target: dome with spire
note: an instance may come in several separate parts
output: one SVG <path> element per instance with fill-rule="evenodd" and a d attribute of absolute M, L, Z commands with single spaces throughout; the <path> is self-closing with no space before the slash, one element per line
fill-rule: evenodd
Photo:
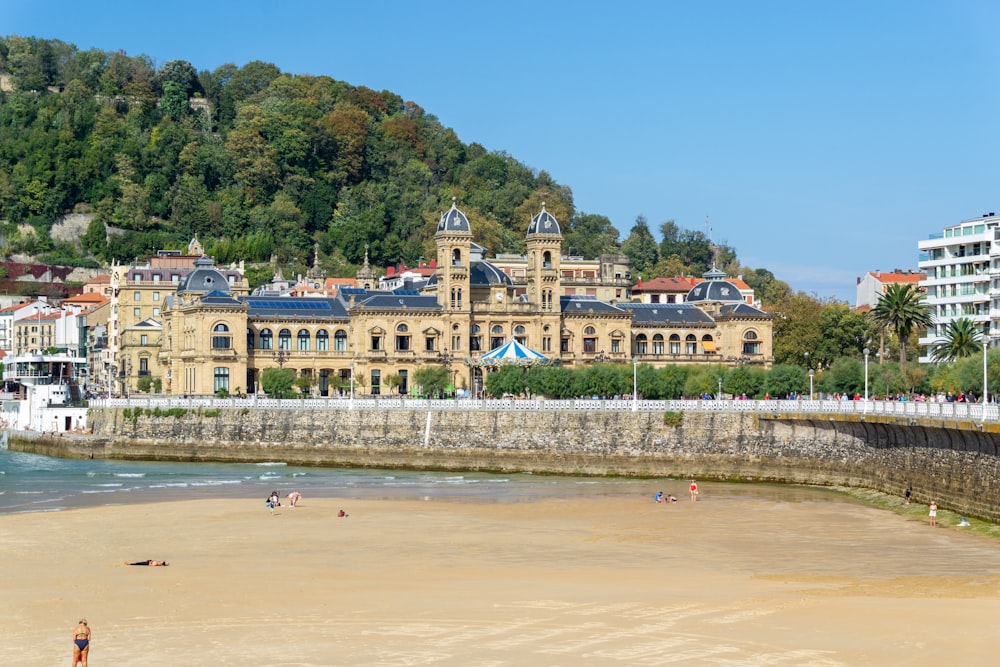
<path fill-rule="evenodd" d="M 553 215 L 546 211 L 544 202 L 543 202 L 541 211 L 531 219 L 527 232 L 528 235 L 538 234 L 553 235 L 557 235 L 561 234 L 559 223 Z"/>
<path fill-rule="evenodd" d="M 453 198 L 453 203 L 451 208 L 441 216 L 437 229 L 438 233 L 457 232 L 471 233 L 469 222 L 465 214 L 458 209 Z"/>
<path fill-rule="evenodd" d="M 744 297 L 736 286 L 725 279 L 725 273 L 714 267 L 703 274 L 704 280 L 693 287 L 687 294 L 686 301 L 691 303 L 698 302 L 725 303 L 732 302 L 744 302 Z"/>
<path fill-rule="evenodd" d="M 215 266 L 214 260 L 209 257 L 203 256 L 194 262 L 195 269 L 181 278 L 176 291 L 178 294 L 194 292 L 201 293 L 218 292 L 230 293 L 231 289 L 227 279 Z"/>

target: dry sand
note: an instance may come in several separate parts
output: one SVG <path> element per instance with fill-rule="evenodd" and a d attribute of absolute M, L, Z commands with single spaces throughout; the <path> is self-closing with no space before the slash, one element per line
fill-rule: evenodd
<path fill-rule="evenodd" d="M 703 502 L 659 505 L 643 499 L 550 500 L 504 504 L 447 502 L 305 499 L 299 508 L 282 507 L 271 517 L 260 501 L 220 500 L 109 507 L 53 513 L 0 516 L 3 571 L 0 596 L 9 612 L 0 649 L 0 665 L 65 666 L 71 658 L 71 632 L 79 616 L 87 616 L 94 631 L 91 666 L 517 665 L 995 665 L 995 624 L 1000 615 L 1000 544 L 993 540 L 850 502 L 789 502 L 755 498 L 715 499 L 703 488 Z M 168 568 L 125 567 L 123 560 L 168 558 Z M 342 505 L 351 516 L 335 518 Z"/>

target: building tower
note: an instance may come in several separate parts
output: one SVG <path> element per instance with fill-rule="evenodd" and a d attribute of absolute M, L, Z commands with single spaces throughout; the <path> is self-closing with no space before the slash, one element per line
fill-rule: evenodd
<path fill-rule="evenodd" d="M 363 267 L 357 272 L 355 277 L 357 282 L 358 287 L 367 290 L 375 290 L 378 283 L 377 277 L 369 262 L 369 256 L 368 251 L 369 245 L 365 243 L 365 254 Z"/>
<path fill-rule="evenodd" d="M 441 216 L 435 235 L 437 251 L 437 290 L 438 302 L 445 312 L 470 312 L 470 254 L 472 235 L 468 219 L 456 206 L 453 197 L 453 206 Z"/>
<path fill-rule="evenodd" d="M 557 220 L 545 210 L 544 201 L 541 211 L 531 219 L 526 236 L 526 244 L 528 264 L 527 271 L 527 293 L 529 302 L 542 312 L 558 312 L 560 293 L 560 265 L 562 236 Z"/>

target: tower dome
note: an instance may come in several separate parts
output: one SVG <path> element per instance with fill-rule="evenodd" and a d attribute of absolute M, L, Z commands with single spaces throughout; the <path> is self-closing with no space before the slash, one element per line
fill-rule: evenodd
<path fill-rule="evenodd" d="M 557 235 L 561 234 L 559 223 L 553 215 L 546 211 L 544 202 L 543 201 L 541 211 L 531 219 L 527 232 L 528 235 L 538 234 Z"/>
<path fill-rule="evenodd" d="M 213 258 L 203 256 L 195 261 L 195 269 L 181 278 L 176 291 L 178 294 L 187 293 L 207 293 L 215 291 L 230 293 L 231 289 L 227 279 L 215 266 Z"/>
<path fill-rule="evenodd" d="M 453 203 L 451 208 L 441 216 L 437 229 L 438 233 L 458 232 L 471 233 L 469 222 L 465 214 L 458 209 L 453 198 Z"/>

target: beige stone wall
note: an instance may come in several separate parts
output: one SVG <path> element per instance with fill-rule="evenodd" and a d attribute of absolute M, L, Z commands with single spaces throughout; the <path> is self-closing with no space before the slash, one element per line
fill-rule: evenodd
<path fill-rule="evenodd" d="M 35 443 L 30 451 L 126 459 L 249 461 L 281 460 L 301 464 L 579 474 L 785 482 L 869 488 L 900 495 L 908 478 L 913 484 L 915 501 L 922 504 L 935 498 L 941 505 L 975 516 L 1000 521 L 1000 457 L 1000 428 L 980 430 L 974 423 L 914 422 L 891 418 L 817 420 L 779 414 L 765 418 L 739 413 L 684 413 L 681 427 L 667 426 L 661 413 L 368 410 L 221 410 L 217 414 L 193 409 L 178 417 L 127 416 L 123 410 L 91 410 L 88 420 L 96 435 L 91 444 L 47 450 Z M 15 442 L 12 434 L 11 448 L 29 447 Z"/>

